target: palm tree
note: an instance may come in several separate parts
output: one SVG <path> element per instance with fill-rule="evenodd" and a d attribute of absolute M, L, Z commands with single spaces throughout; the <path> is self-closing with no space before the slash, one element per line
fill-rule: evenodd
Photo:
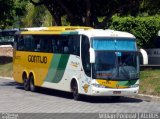
<path fill-rule="evenodd" d="M 41 6 L 35 7 L 32 3 L 28 3 L 26 6 L 26 14 L 24 18 L 23 17 L 23 21 L 24 27 L 33 27 L 48 26 L 52 26 L 53 21 L 52 16 L 49 11 L 44 7 L 46 6 Z"/>

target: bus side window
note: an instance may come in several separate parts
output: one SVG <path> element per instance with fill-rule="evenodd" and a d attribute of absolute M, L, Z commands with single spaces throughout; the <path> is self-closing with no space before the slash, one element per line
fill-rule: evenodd
<path fill-rule="evenodd" d="M 19 50 L 17 48 L 18 36 L 16 34 L 14 37 L 14 46 L 13 44 L 14 49 Z"/>
<path fill-rule="evenodd" d="M 73 44 L 73 50 L 74 54 L 80 56 L 80 36 L 74 36 L 74 37 L 73 41 L 74 39 Z"/>
<path fill-rule="evenodd" d="M 27 51 L 32 51 L 31 45 L 32 43 L 32 36 L 31 35 L 27 35 L 25 36 L 24 37 L 24 50 Z"/>
<path fill-rule="evenodd" d="M 60 39 L 57 39 L 57 44 L 56 42 L 57 46 L 57 53 L 61 53 L 61 44 Z"/>
<path fill-rule="evenodd" d="M 64 36 L 60 35 L 59 34 L 56 38 L 58 39 L 56 39 L 57 43 L 57 53 L 59 53 L 63 54 L 64 52 L 64 46 L 63 39 L 64 41 Z"/>
<path fill-rule="evenodd" d="M 70 36 L 68 40 L 68 46 L 70 49 L 70 53 L 76 55 L 80 56 L 80 36 L 76 35 L 72 35 L 74 36 Z"/>
<path fill-rule="evenodd" d="M 52 38 L 52 45 L 53 53 L 57 53 L 57 43 L 55 39 L 56 38 Z"/>
<path fill-rule="evenodd" d="M 66 54 L 70 53 L 68 44 L 69 40 L 68 42 L 68 37 L 64 37 L 63 42 L 63 50 L 65 54 Z"/>
<path fill-rule="evenodd" d="M 18 39 L 18 48 L 16 48 L 20 51 L 23 51 L 24 49 L 24 40 L 23 36 L 20 36 Z"/>
<path fill-rule="evenodd" d="M 81 55 L 84 72 L 86 73 L 86 75 L 90 77 L 91 75 L 91 67 L 90 60 L 89 55 L 90 57 L 89 53 L 90 43 L 89 45 L 89 40 L 86 36 L 82 36 L 81 47 Z"/>
<path fill-rule="evenodd" d="M 34 51 L 37 51 L 35 52 L 40 51 L 40 40 L 38 38 L 34 38 Z"/>
<path fill-rule="evenodd" d="M 52 45 L 52 41 L 49 37 L 48 39 L 45 39 L 45 44 L 44 42 L 45 46 L 44 48 L 45 52 L 50 53 L 52 53 L 53 49 Z"/>
<path fill-rule="evenodd" d="M 48 48 L 46 47 L 47 43 L 47 38 L 46 40 L 44 36 L 41 36 L 39 43 L 39 51 L 42 52 L 47 52 Z"/>

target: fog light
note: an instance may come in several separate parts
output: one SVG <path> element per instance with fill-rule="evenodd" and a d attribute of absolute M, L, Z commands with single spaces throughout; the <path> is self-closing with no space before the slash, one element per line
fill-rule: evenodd
<path fill-rule="evenodd" d="M 130 88 L 134 88 L 139 86 L 139 84 L 133 84 L 135 85 L 131 85 Z"/>

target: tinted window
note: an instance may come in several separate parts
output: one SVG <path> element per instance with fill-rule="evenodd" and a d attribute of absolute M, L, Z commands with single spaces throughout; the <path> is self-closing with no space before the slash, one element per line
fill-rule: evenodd
<path fill-rule="evenodd" d="M 17 40 L 18 45 L 17 50 L 22 51 L 26 51 L 39 52 L 56 53 L 71 54 L 78 55 L 79 57 L 80 53 L 80 36 L 76 35 L 20 35 L 22 36 L 18 36 L 16 42 Z"/>
<path fill-rule="evenodd" d="M 81 47 L 81 54 L 83 67 L 85 72 L 87 76 L 91 76 L 91 67 L 89 55 L 89 49 L 90 47 L 89 40 L 86 36 L 82 36 Z"/>
<path fill-rule="evenodd" d="M 19 36 L 17 42 L 17 50 L 23 51 L 24 49 L 25 51 L 24 44 L 24 40 L 23 36 Z"/>

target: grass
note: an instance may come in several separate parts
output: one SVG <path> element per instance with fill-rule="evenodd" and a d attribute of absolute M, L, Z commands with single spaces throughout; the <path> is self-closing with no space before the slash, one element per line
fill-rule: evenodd
<path fill-rule="evenodd" d="M 12 77 L 12 73 L 13 69 L 12 63 L 8 63 L 3 65 L 1 63 L 0 66 L 0 76 L 8 77 Z"/>
<path fill-rule="evenodd" d="M 6 56 L 0 56 L 0 76 L 11 77 L 12 77 L 13 66 L 12 61 L 12 57 Z"/>
<path fill-rule="evenodd" d="M 158 70 L 145 70 L 140 72 L 140 89 L 139 93 L 145 94 L 152 95 L 160 96 L 160 70 L 156 69 Z M 12 76 L 13 67 L 12 60 L 5 60 L 7 59 L 3 60 L 1 58 L 0 56 L 0 76 L 11 77 L 12 77 Z M 4 60 L 6 62 L 4 63 Z M 3 61 L 3 62 L 2 64 L 2 60 Z"/>
<path fill-rule="evenodd" d="M 158 70 L 147 70 L 141 71 L 140 78 L 140 93 L 145 94 L 160 96 L 160 70 L 156 69 Z"/>

